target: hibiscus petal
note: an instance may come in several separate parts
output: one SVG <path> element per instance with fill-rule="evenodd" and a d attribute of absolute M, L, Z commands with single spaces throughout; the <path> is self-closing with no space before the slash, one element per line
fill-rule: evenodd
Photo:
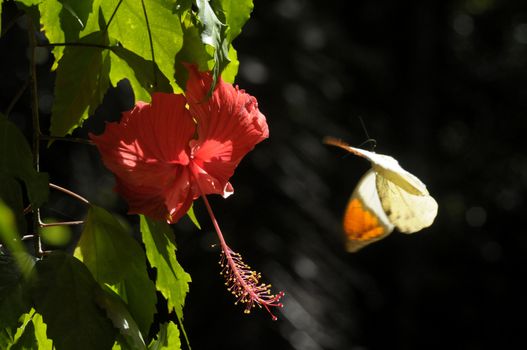
<path fill-rule="evenodd" d="M 195 132 L 195 124 L 186 106 L 186 99 L 181 95 L 154 93 L 151 104 L 140 102 L 130 111 L 124 113 L 120 123 L 108 123 L 105 132 L 99 136 L 90 134 L 90 138 L 95 142 L 102 156 L 103 162 L 115 175 L 117 179 L 116 191 L 127 200 L 131 213 L 142 213 L 157 219 L 166 219 L 170 215 L 174 218 L 174 211 L 180 217 L 186 213 L 178 212 L 189 208 L 193 198 L 190 189 L 187 165 L 189 164 L 189 142 Z"/>
<path fill-rule="evenodd" d="M 269 136 L 268 128 L 265 117 L 258 109 L 257 99 L 243 91 L 225 82 L 220 78 L 211 96 L 208 95 L 212 81 L 211 73 L 199 73 L 195 66 L 188 66 L 189 72 L 189 78 L 187 84 L 187 98 L 191 113 L 196 118 L 198 126 L 198 139 L 193 146 L 192 150 L 195 173 L 202 189 L 206 193 L 217 193 L 227 197 L 232 188 L 228 182 L 242 158 L 260 142 Z"/>

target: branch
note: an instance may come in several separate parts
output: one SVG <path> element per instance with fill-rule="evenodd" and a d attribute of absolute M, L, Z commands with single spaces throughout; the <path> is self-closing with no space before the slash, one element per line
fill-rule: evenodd
<path fill-rule="evenodd" d="M 66 222 L 61 222 L 47 223 L 41 222 L 40 225 L 42 227 L 61 226 L 74 225 L 79 225 L 84 224 L 84 221 L 64 221 Z"/>
<path fill-rule="evenodd" d="M 88 205 L 91 205 L 89 201 L 83 197 L 74 192 L 57 185 L 52 183 L 49 183 L 49 186 L 54 189 L 58 190 L 71 196 L 83 202 Z"/>
<path fill-rule="evenodd" d="M 33 155 L 33 165 L 36 171 L 39 172 L 39 158 L 40 136 L 41 134 L 40 129 L 38 105 L 38 101 L 37 78 L 36 74 L 35 51 L 36 44 L 35 31 L 30 15 L 27 18 L 28 25 L 27 29 L 30 48 L 30 62 L 29 66 L 30 76 L 31 106 L 33 130 L 33 143 L 32 147 Z M 35 254 L 42 258 L 43 253 L 41 241 L 38 231 L 40 222 L 40 208 L 34 208 L 34 212 L 32 224 L 33 224 L 33 232 L 35 232 L 34 248 Z"/>
<path fill-rule="evenodd" d="M 68 137 L 64 137 L 45 135 L 40 135 L 40 139 L 43 140 L 59 141 L 63 141 L 77 143 L 87 144 L 91 145 L 95 145 L 91 140 L 79 138 Z"/>
<path fill-rule="evenodd" d="M 23 85 L 18 91 L 11 102 L 10 103 L 5 112 L 6 117 L 8 117 L 10 113 L 22 95 L 29 85 L 30 81 L 29 79 L 25 81 Z"/>

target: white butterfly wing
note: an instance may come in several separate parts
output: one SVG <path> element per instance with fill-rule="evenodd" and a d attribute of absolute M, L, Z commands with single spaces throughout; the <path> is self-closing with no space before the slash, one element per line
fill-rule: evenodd
<path fill-rule="evenodd" d="M 436 217 L 438 209 L 438 203 L 428 194 L 417 195 L 407 191 L 396 183 L 391 181 L 378 172 L 376 180 L 376 185 L 380 201 L 383 208 L 391 223 L 395 225 L 400 232 L 407 233 L 413 233 L 431 225 Z M 415 176 L 408 174 L 415 178 Z"/>

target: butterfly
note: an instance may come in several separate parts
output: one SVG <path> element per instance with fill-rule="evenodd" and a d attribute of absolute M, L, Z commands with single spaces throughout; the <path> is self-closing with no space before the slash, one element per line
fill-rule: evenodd
<path fill-rule="evenodd" d="M 385 237 L 396 228 L 403 233 L 413 233 L 431 225 L 436 217 L 438 209 L 438 204 L 430 195 L 426 187 L 417 177 L 403 169 L 393 157 L 353 147 L 337 139 L 329 137 L 324 139 L 324 143 L 342 148 L 351 153 L 369 160 L 371 164 L 371 169 L 365 173 L 359 181 L 349 200 L 343 219 L 343 228 L 346 235 L 346 247 L 349 252 L 355 252 L 367 245 Z"/>

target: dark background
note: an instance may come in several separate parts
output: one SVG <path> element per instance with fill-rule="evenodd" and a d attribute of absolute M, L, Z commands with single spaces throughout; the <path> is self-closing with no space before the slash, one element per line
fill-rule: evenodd
<path fill-rule="evenodd" d="M 241 63 L 237 83 L 257 98 L 270 127 L 270 137 L 243 160 L 232 180 L 236 194 L 228 199 L 209 198 L 229 244 L 277 290 L 285 290 L 284 308 L 277 312 L 279 320 L 274 323 L 265 311 L 254 311 L 247 317 L 225 289 L 219 271 L 215 234 L 201 202 L 195 208 L 204 229 L 198 232 L 186 218 L 175 226 L 180 262 L 193 278 L 185 309 L 185 325 L 194 349 L 468 349 L 525 348 L 525 271 L 527 251 L 526 217 L 524 197 L 527 186 L 527 156 L 525 152 L 527 97 L 527 2 L 520 0 L 406 1 L 334 1 L 272 0 L 255 2 L 254 14 L 235 43 Z M 439 204 L 439 214 L 433 226 L 409 237 L 397 232 L 353 255 L 344 251 L 340 220 L 348 198 L 369 163 L 322 144 L 323 136 L 336 136 L 357 147 L 368 138 L 358 118 L 362 118 L 370 137 L 377 139 L 377 152 L 392 155 L 407 169 L 424 181 Z M 42 169 L 50 172 L 52 182 L 68 187 L 98 204 L 125 215 L 126 205 L 112 193 L 113 177 L 102 165 L 95 148 L 84 145 L 57 143 L 43 153 Z M 27 36 L 21 24 L 0 40 L 0 107 L 3 112 L 27 76 Z M 85 138 L 87 131 L 103 132 L 104 120 L 118 120 L 120 112 L 131 107 L 132 101 L 125 83 L 110 91 L 96 116 L 74 135 Z M 44 49 L 39 74 L 40 109 L 44 116 L 50 112 L 53 87 L 50 53 Z M 72 220 L 84 216 L 85 207 L 54 191 L 47 210 L 51 216 Z M 9 117 L 25 130 L 29 128 L 29 97 L 26 93 Z"/>

